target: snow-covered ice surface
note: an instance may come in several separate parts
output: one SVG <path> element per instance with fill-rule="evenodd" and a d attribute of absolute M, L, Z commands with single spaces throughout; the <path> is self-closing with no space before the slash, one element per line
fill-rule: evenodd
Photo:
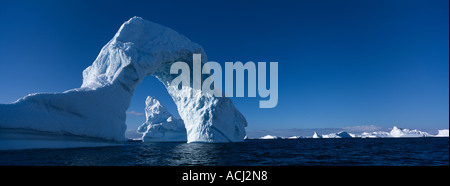
<path fill-rule="evenodd" d="M 16 129 L 58 133 L 116 141 L 125 141 L 126 120 L 126 111 L 129 106 L 134 90 L 146 76 L 152 75 L 156 77 L 164 84 L 176 105 L 181 118 L 185 124 L 188 142 L 236 142 L 243 141 L 247 124 L 246 120 L 227 97 L 214 97 L 185 85 L 180 89 L 169 85 L 177 74 L 170 74 L 170 67 L 174 62 L 183 61 L 192 65 L 193 53 L 202 55 L 202 64 L 207 61 L 206 55 L 202 47 L 172 29 L 142 19 L 138 17 L 133 17 L 122 25 L 117 33 L 102 49 L 93 64 L 83 71 L 83 82 L 81 87 L 60 93 L 38 93 L 28 95 L 11 104 L 0 104 L 0 129 Z"/>
<path fill-rule="evenodd" d="M 182 119 L 178 119 L 173 117 L 161 103 L 156 99 L 150 96 L 148 96 L 146 100 L 146 109 L 145 107 L 146 120 L 137 130 L 137 132 L 142 134 L 142 142 L 186 142 L 187 138 L 185 126 Z"/>

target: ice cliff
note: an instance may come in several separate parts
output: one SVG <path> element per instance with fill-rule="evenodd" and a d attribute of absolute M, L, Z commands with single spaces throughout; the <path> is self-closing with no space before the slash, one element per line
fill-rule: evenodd
<path fill-rule="evenodd" d="M 227 97 L 214 97 L 199 90 L 192 89 L 191 86 L 173 87 L 169 84 L 178 75 L 170 74 L 170 67 L 174 62 L 183 61 L 192 65 L 193 54 L 201 54 L 203 63 L 207 62 L 206 55 L 202 47 L 172 29 L 150 22 L 138 17 L 133 17 L 122 25 L 115 35 L 101 50 L 94 63 L 83 71 L 83 82 L 81 87 L 60 93 L 41 93 L 31 94 L 22 98 L 11 104 L 0 104 L 0 129 L 20 129 L 77 135 L 115 141 L 124 141 L 126 111 L 129 106 L 134 90 L 146 76 L 155 76 L 163 83 L 177 106 L 178 111 L 187 131 L 187 142 L 236 142 L 243 141 L 247 124 L 246 120 Z"/>
<path fill-rule="evenodd" d="M 441 129 L 443 130 L 438 130 L 438 134 L 434 137 L 449 137 L 449 129 Z"/>
<path fill-rule="evenodd" d="M 146 100 L 146 109 L 145 107 L 146 121 L 138 128 L 137 132 L 143 134 L 142 139 L 145 142 L 186 142 L 187 139 L 186 130 L 183 120 L 179 119 L 173 117 L 161 103 L 156 99 L 150 96 L 148 96 Z"/>

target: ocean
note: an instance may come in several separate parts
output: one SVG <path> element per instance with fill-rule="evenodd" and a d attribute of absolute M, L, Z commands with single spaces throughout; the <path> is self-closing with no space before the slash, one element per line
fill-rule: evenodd
<path fill-rule="evenodd" d="M 20 150 L 0 151 L 0 165 L 63 166 L 184 166 L 283 166 L 408 166 L 449 166 L 449 138 L 433 138 L 373 138 L 310 139 L 306 138 L 302 139 L 246 140 L 240 143 L 225 143 L 219 144 L 197 143 L 143 143 L 139 141 L 129 141 L 122 145 L 118 146 L 83 148 L 59 149 L 40 149 Z"/>

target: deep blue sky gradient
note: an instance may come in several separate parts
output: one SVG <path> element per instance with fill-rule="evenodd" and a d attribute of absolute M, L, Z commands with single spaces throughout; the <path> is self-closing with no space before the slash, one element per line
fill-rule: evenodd
<path fill-rule="evenodd" d="M 225 62 L 230 61 L 279 62 L 279 105 L 273 109 L 260 109 L 257 102 L 262 98 L 232 98 L 235 104 L 248 120 L 250 129 L 299 128 L 340 127 L 363 125 L 375 125 L 385 127 L 396 125 L 400 127 L 426 129 L 448 128 L 449 118 L 449 0 L 408 0 L 334 1 L 330 0 L 312 1 L 145 1 L 129 0 L 125 1 L 49 0 L 44 1 L 0 0 L 0 103 L 10 103 L 30 93 L 39 92 L 60 92 L 81 86 L 82 80 L 82 71 L 94 61 L 102 47 L 110 40 L 123 22 L 134 16 L 140 17 L 170 27 L 203 46 L 210 61 Z M 147 95 L 155 96 L 174 113 L 177 109 L 160 83 L 152 77 L 147 77 L 137 89 L 129 110 L 144 112 L 144 102 Z M 142 116 L 128 115 L 129 130 L 135 128 L 146 119 Z"/>

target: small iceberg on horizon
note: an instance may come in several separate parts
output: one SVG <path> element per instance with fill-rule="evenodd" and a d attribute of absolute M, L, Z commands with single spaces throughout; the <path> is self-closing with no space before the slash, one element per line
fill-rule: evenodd
<path fill-rule="evenodd" d="M 312 137 L 313 138 L 323 138 L 323 136 L 318 134 L 315 130 L 314 133 Z"/>
<path fill-rule="evenodd" d="M 438 130 L 438 134 L 433 137 L 449 137 L 449 129 L 441 129 L 443 130 Z"/>
<path fill-rule="evenodd" d="M 300 132 L 295 133 L 289 132 L 284 133 L 290 135 L 284 135 L 276 129 L 273 129 L 273 131 L 263 131 L 267 133 L 250 138 L 251 139 L 300 139 L 311 138 L 315 139 L 324 138 L 406 138 L 429 137 L 449 137 L 449 129 L 444 129 L 438 130 L 436 135 L 416 129 L 412 129 L 400 128 L 396 126 L 391 127 L 393 128 L 371 127 L 381 129 L 380 131 L 373 130 L 369 132 L 365 132 L 364 130 L 353 130 L 349 129 L 351 127 L 343 128 L 332 128 L 328 129 L 324 128 L 308 129 L 300 129 Z M 306 133 L 302 131 L 314 131 L 313 135 L 297 135 Z M 327 131 L 328 134 L 321 134 L 316 131 Z M 351 131 L 345 131 L 345 129 L 348 129 Z M 333 131 L 339 131 L 341 132 L 332 132 Z"/>
<path fill-rule="evenodd" d="M 340 131 L 342 132 L 327 134 L 329 135 L 322 135 L 323 138 L 353 138 L 354 136 L 354 135 L 344 131 Z"/>
<path fill-rule="evenodd" d="M 265 135 L 267 136 L 260 137 L 259 139 L 282 139 L 280 137 L 269 135 Z"/>

